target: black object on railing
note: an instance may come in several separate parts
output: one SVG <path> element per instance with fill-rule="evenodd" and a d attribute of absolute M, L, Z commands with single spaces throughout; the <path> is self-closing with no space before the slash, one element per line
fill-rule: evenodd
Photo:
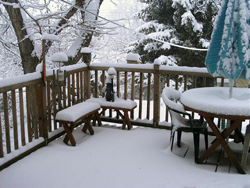
<path fill-rule="evenodd" d="M 107 83 L 105 91 L 105 96 L 107 101 L 111 101 L 114 102 L 114 97 L 113 82 L 114 77 L 116 74 L 116 70 L 112 67 L 111 66 L 108 70 L 108 76 L 107 80 L 106 84 Z"/>
<path fill-rule="evenodd" d="M 114 102 L 114 98 L 113 85 L 113 79 L 111 79 L 111 83 L 107 83 L 106 89 L 105 93 L 106 92 L 105 96 L 107 101 L 111 101 Z"/>

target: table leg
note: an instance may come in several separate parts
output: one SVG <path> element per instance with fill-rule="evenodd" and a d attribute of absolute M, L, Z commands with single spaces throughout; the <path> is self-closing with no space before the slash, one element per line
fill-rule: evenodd
<path fill-rule="evenodd" d="M 123 113 L 124 111 L 124 115 L 118 110 L 116 110 L 119 116 L 121 116 L 123 120 L 123 123 L 122 130 L 125 130 L 126 128 L 126 124 L 128 128 L 129 131 L 131 128 L 131 124 L 128 113 L 128 110 L 124 110 Z"/>
<path fill-rule="evenodd" d="M 131 128 L 131 124 L 128 113 L 128 110 L 124 110 L 124 112 L 125 120 L 129 131 Z"/>
<path fill-rule="evenodd" d="M 123 120 L 122 130 L 125 130 L 126 128 L 126 120 L 124 115 L 118 110 L 116 110 L 117 113 Z"/>
<path fill-rule="evenodd" d="M 213 121 L 210 117 L 204 117 L 215 135 L 217 138 L 217 139 L 212 145 L 199 159 L 199 163 L 201 163 L 221 144 L 225 151 L 227 153 L 229 158 L 235 166 L 239 173 L 244 174 L 245 174 L 245 172 L 241 167 L 238 161 L 233 152 L 228 145 L 228 144 L 225 140 L 235 129 L 241 125 L 241 121 L 235 121 L 227 130 L 222 133 L 220 133 L 220 132 L 216 126 Z"/>
<path fill-rule="evenodd" d="M 64 143 L 67 144 L 69 140 L 70 140 L 70 141 L 72 145 L 72 146 L 76 146 L 76 142 L 72 134 L 73 130 L 74 130 L 75 124 L 72 123 L 69 127 L 67 124 L 68 123 L 63 123 L 63 126 L 65 130 L 66 134 L 65 138 L 64 139 Z"/>

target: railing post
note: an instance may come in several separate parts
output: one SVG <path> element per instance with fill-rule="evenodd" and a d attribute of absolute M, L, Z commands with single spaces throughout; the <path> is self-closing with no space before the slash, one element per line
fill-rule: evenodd
<path fill-rule="evenodd" d="M 156 127 L 157 127 L 160 119 L 160 90 L 161 86 L 160 75 L 159 70 L 160 64 L 156 63 L 158 62 L 156 60 L 154 63 L 154 96 L 153 101 L 154 99 L 153 114 L 153 126 Z"/>
<path fill-rule="evenodd" d="M 87 47 L 85 47 L 81 49 L 81 53 L 83 54 L 82 57 L 82 61 L 88 66 L 88 70 L 84 72 L 84 100 L 86 100 L 90 98 L 90 73 L 89 66 L 91 61 L 91 57 L 92 49 Z"/>

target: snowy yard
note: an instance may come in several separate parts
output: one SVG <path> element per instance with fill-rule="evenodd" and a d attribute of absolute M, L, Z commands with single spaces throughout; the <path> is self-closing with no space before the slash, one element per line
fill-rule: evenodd
<path fill-rule="evenodd" d="M 7 188 L 12 188 L 17 187 L 22 188 L 37 187 L 35 188 L 44 187 L 50 188 L 55 187 L 62 188 L 66 187 L 75 188 L 83 187 L 96 188 L 104 187 L 111 188 L 145 187 L 152 188 L 164 187 L 169 188 L 192 188 L 206 188 L 210 187 L 221 188 L 250 188 L 249 170 L 247 175 L 239 175 L 233 166 L 228 174 L 228 166 L 219 165 L 217 173 L 215 171 L 216 164 L 195 164 L 193 157 L 193 149 L 192 134 L 188 133 L 183 133 L 182 143 L 184 143 L 182 149 L 175 148 L 174 152 L 170 152 L 169 141 L 170 131 L 164 130 L 147 128 L 135 127 L 129 131 L 118 128 L 114 125 L 110 127 L 106 124 L 102 127 L 94 127 L 95 135 L 91 136 L 81 132 L 81 126 L 73 132 L 77 142 L 77 146 L 73 147 L 65 145 L 62 137 L 50 143 L 49 146 L 42 148 L 0 172 L 0 187 Z M 201 153 L 204 149 L 203 136 L 201 136 Z M 188 146 L 189 149 L 185 158 L 181 157 L 186 150 Z M 210 136 L 209 140 L 210 142 L 214 139 Z"/>

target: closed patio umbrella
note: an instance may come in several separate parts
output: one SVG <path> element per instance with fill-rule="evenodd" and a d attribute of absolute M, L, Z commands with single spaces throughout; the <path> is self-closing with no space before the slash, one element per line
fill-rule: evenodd
<path fill-rule="evenodd" d="M 206 61 L 206 65 L 209 73 L 215 77 L 222 76 L 230 80 L 230 92 L 229 96 L 232 97 L 232 89 L 234 81 L 239 78 L 250 80 L 250 0 L 223 0 L 221 7 L 216 20 L 209 49 L 207 54 Z"/>

